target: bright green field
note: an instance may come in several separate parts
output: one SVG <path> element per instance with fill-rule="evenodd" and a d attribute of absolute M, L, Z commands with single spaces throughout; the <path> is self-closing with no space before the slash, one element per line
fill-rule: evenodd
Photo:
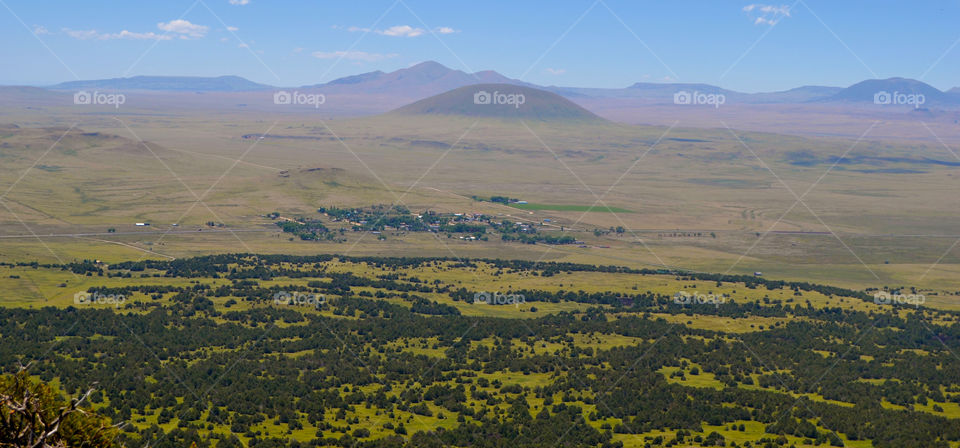
<path fill-rule="evenodd" d="M 632 211 L 618 207 L 612 207 L 600 205 L 593 206 L 583 205 L 540 204 L 535 203 L 519 204 L 513 203 L 515 204 L 508 204 L 512 207 L 524 210 L 568 211 L 587 212 L 627 213 L 632 213 Z"/>

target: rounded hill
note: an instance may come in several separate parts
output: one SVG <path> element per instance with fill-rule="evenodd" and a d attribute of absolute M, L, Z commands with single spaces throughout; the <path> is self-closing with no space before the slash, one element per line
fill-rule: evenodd
<path fill-rule="evenodd" d="M 529 87 L 509 84 L 477 84 L 459 88 L 420 100 L 390 112 L 394 115 L 443 115 L 485 118 L 518 119 L 549 121 L 588 121 L 603 122 L 604 120 L 582 107 L 559 95 L 546 91 Z"/>

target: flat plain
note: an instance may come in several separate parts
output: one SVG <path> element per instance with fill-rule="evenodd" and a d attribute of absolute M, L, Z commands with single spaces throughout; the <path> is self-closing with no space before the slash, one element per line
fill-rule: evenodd
<path fill-rule="evenodd" d="M 633 266 L 666 266 L 706 272 L 763 273 L 768 277 L 817 281 L 855 288 L 914 287 L 937 293 L 931 300 L 941 300 L 959 291 L 956 245 L 960 230 L 951 212 L 956 209 L 957 164 L 948 144 L 885 140 L 799 137 L 724 129 L 559 123 L 438 116 L 387 115 L 352 119 L 278 115 L 251 121 L 250 114 L 207 116 L 164 114 L 155 109 L 81 112 L 67 107 L 42 111 L 9 110 L 7 119 L 23 125 L 4 128 L 0 150 L 4 162 L 0 178 L 9 188 L 0 211 L 0 253 L 12 259 L 63 260 L 177 257 L 224 251 L 223 243 L 235 251 L 299 253 L 418 253 L 480 257 L 503 253 L 529 259 L 595 262 L 602 260 Z M 264 216 L 270 213 L 313 217 L 321 206 L 361 206 L 375 204 L 403 204 L 415 212 L 483 213 L 558 230 L 585 242 L 588 247 L 459 242 L 411 234 L 379 240 L 363 234 L 348 234 L 346 243 L 287 241 Z M 529 202 L 525 205 L 478 202 L 470 198 L 499 195 Z M 150 221 L 150 229 L 133 225 Z"/>

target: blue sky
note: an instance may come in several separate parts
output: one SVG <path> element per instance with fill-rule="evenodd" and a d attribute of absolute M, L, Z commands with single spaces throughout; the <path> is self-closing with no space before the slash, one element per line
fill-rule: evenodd
<path fill-rule="evenodd" d="M 748 92 L 778 90 L 804 85 L 848 85 L 867 78 L 900 76 L 921 79 L 943 90 L 960 85 L 959 1 L 828 1 L 812 0 L 758 3 L 747 1 L 488 1 L 484 2 L 396 0 L 378 1 L 203 0 L 199 1 L 0 0 L 0 83 L 44 85 L 63 81 L 141 75 L 238 75 L 266 84 L 294 86 L 324 82 L 343 76 L 374 70 L 391 71 L 430 59 L 460 70 L 495 70 L 508 76 L 544 85 L 622 87 L 637 82 L 702 82 Z"/>

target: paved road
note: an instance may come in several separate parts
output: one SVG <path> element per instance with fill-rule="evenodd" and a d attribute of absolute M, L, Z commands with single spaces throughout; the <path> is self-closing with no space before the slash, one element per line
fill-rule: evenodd
<path fill-rule="evenodd" d="M 274 232 L 278 231 L 274 229 L 202 229 L 200 230 L 151 230 L 137 231 L 115 232 L 77 233 L 56 233 L 42 234 L 0 235 L 0 238 L 9 238 L 7 239 L 20 238 L 53 237 L 83 237 L 106 236 L 131 235 L 158 235 L 167 234 L 171 235 L 178 234 L 217 233 L 227 233 Z"/>
<path fill-rule="evenodd" d="M 207 233 L 264 233 L 277 232 L 277 229 L 259 228 L 230 228 L 228 229 L 174 230 L 144 230 L 136 231 L 112 232 L 63 233 L 0 235 L 0 239 L 34 238 L 39 237 L 84 237 L 107 236 L 136 235 L 167 235 Z M 748 230 L 712 229 L 671 229 L 626 229 L 625 234 L 634 233 L 692 233 L 745 234 L 764 233 L 761 231 Z M 910 238 L 943 238 L 960 239 L 960 235 L 930 234 L 878 234 L 837 232 L 840 237 L 869 237 L 874 238 L 887 237 Z M 770 234 L 785 235 L 832 236 L 831 232 L 801 231 L 771 231 Z M 577 229 L 565 226 L 566 232 L 593 232 L 588 229 Z M 520 216 L 504 215 L 512 218 L 529 222 L 540 222 Z M 560 224 L 546 223 L 546 226 L 560 227 Z"/>

